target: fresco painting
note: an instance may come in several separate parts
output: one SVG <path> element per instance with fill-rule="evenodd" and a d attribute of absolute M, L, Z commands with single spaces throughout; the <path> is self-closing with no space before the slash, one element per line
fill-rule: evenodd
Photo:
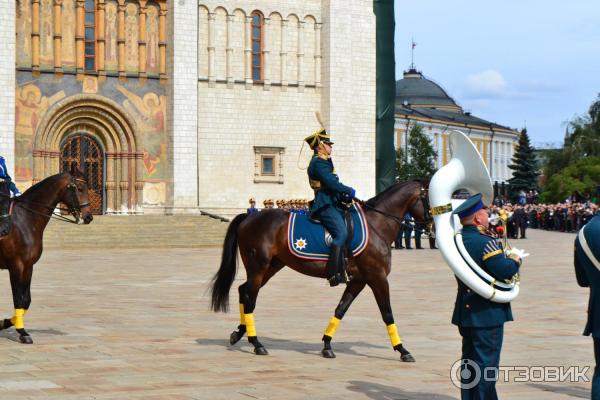
<path fill-rule="evenodd" d="M 22 181 L 31 181 L 32 177 L 32 149 L 34 136 L 39 123 L 42 118 L 50 106 L 65 97 L 65 92 L 61 90 L 49 97 L 43 95 L 39 87 L 32 83 L 28 83 L 17 87 L 16 92 L 15 127 L 16 137 L 16 152 L 15 175 L 16 179 Z"/>
<path fill-rule="evenodd" d="M 75 69 L 76 61 L 76 42 L 75 38 L 76 30 L 75 0 L 63 0 L 62 11 L 62 44 L 61 57 L 64 70 L 70 71 Z"/>
<path fill-rule="evenodd" d="M 117 26 L 117 4 L 114 0 L 106 3 L 105 14 L 106 21 L 105 26 L 105 67 L 107 71 L 112 71 L 116 72 L 118 69 L 118 50 L 117 39 L 118 35 Z"/>
<path fill-rule="evenodd" d="M 147 7 L 146 26 L 146 42 L 147 46 L 146 63 L 146 70 L 149 75 L 159 75 L 159 69 L 159 14 L 158 7 L 154 5 L 150 5 Z"/>
<path fill-rule="evenodd" d="M 45 69 L 54 68 L 53 45 L 53 0 L 41 0 L 40 7 L 40 67 Z"/>
<path fill-rule="evenodd" d="M 132 3 L 128 3 L 125 12 L 125 31 L 126 57 L 126 70 L 129 72 L 138 72 L 139 68 L 138 47 L 138 8 L 136 4 Z"/>
<path fill-rule="evenodd" d="M 17 4 L 17 30 L 17 47 L 16 58 L 17 66 L 22 67 L 31 67 L 31 5 L 29 0 L 19 0 Z"/>
<path fill-rule="evenodd" d="M 167 155 L 166 133 L 165 128 L 166 102 L 166 96 L 150 92 L 141 97 L 130 91 L 118 83 L 115 87 L 128 99 L 123 102 L 124 108 L 135 118 L 139 128 L 143 132 L 144 150 L 143 158 L 145 169 L 145 179 L 153 180 L 166 178 L 165 162 Z"/>

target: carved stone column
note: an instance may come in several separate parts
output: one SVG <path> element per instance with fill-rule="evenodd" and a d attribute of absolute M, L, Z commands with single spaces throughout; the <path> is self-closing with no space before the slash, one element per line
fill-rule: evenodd
<path fill-rule="evenodd" d="M 119 203 L 116 202 L 116 193 L 115 170 L 115 153 L 105 152 L 106 160 L 106 201 L 107 213 L 111 214 L 115 212 L 115 205 Z"/>
<path fill-rule="evenodd" d="M 269 34 L 270 18 L 264 18 L 263 35 L 263 74 L 264 90 L 270 90 L 271 81 L 270 76 L 269 70 L 270 66 L 269 64 L 270 60 L 269 56 L 270 52 L 270 46 L 268 46 L 269 40 Z"/>
<path fill-rule="evenodd" d="M 298 37 L 297 46 L 298 49 L 297 54 L 297 77 L 298 85 L 301 92 L 304 86 L 303 70 L 304 50 L 304 27 L 305 23 L 302 21 L 298 21 Z"/>
<path fill-rule="evenodd" d="M 321 81 L 321 63 L 322 59 L 321 48 L 321 39 L 322 23 L 315 23 L 315 40 L 314 71 L 315 77 L 314 81 L 317 88 L 322 86 Z"/>
<path fill-rule="evenodd" d="M 76 3 L 76 71 L 78 75 L 84 74 L 84 64 L 85 60 L 84 45 L 85 33 L 84 29 L 85 9 L 85 0 L 77 0 Z"/>
<path fill-rule="evenodd" d="M 62 51 L 62 4 L 63 0 L 54 0 L 54 37 L 53 35 L 54 43 L 54 68 L 55 72 L 60 73 L 62 72 L 62 63 L 61 59 Z"/>
<path fill-rule="evenodd" d="M 215 68 L 215 17 L 216 17 L 215 13 L 208 13 L 208 48 L 207 46 L 208 54 L 208 76 L 209 86 L 214 86 L 216 81 Z"/>
<path fill-rule="evenodd" d="M 38 73 L 40 68 L 40 14 L 40 0 L 32 0 L 32 29 L 31 33 L 32 41 L 32 69 L 34 73 Z"/>
<path fill-rule="evenodd" d="M 97 24 L 97 45 L 98 51 L 96 55 L 97 65 L 97 70 L 99 75 L 102 76 L 106 75 L 105 68 L 105 61 L 106 57 L 105 50 L 105 33 L 106 29 L 105 24 L 105 0 L 98 0 L 97 5 L 97 13 L 98 17 Z"/>
<path fill-rule="evenodd" d="M 135 209 L 136 213 L 143 213 L 143 190 L 144 186 L 143 175 L 143 152 L 140 151 L 135 153 L 135 180 L 136 178 L 135 187 L 136 192 L 135 203 Z"/>
<path fill-rule="evenodd" d="M 246 88 L 250 88 L 252 84 L 252 47 L 251 49 L 252 41 L 252 15 L 246 17 L 246 27 L 245 44 L 245 78 Z"/>
<path fill-rule="evenodd" d="M 126 7 L 125 0 L 118 0 L 118 32 L 117 36 L 118 50 L 118 69 L 120 78 L 126 78 L 126 70 L 125 66 L 126 62 L 125 35 L 125 9 Z"/>
<path fill-rule="evenodd" d="M 233 57 L 232 36 L 232 32 L 234 21 L 234 15 L 227 15 L 227 32 L 226 55 L 226 78 L 228 87 L 233 87 L 234 82 L 233 73 L 232 74 L 233 68 Z"/>
<path fill-rule="evenodd" d="M 147 46 L 146 41 L 146 13 L 147 9 L 146 4 L 148 3 L 144 0 L 140 0 L 139 15 L 138 47 L 139 64 L 138 68 L 140 77 L 145 78 L 146 76 L 146 50 Z"/>
<path fill-rule="evenodd" d="M 287 73 L 287 40 L 288 20 L 282 20 L 281 24 L 281 54 L 280 52 L 281 58 L 281 83 L 283 90 L 286 90 L 288 84 Z"/>
<path fill-rule="evenodd" d="M 121 191 L 121 198 L 120 211 L 123 213 L 128 213 L 130 206 L 129 198 L 130 200 L 129 185 L 129 161 L 127 153 L 121 153 L 120 156 L 121 175 L 119 184 Z"/>
<path fill-rule="evenodd" d="M 166 22 L 167 8 L 166 2 L 160 2 L 159 21 L 159 53 L 160 57 L 159 64 L 159 76 L 161 80 L 167 80 L 166 67 L 166 48 L 167 44 L 166 33 Z"/>

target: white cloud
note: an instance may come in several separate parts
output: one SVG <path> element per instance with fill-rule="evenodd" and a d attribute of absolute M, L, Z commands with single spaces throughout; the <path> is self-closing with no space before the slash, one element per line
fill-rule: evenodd
<path fill-rule="evenodd" d="M 484 71 L 474 74 L 468 76 L 465 81 L 466 91 L 469 97 L 476 98 L 486 98 L 505 97 L 508 93 L 508 84 L 502 75 L 497 70 L 489 69 Z"/>

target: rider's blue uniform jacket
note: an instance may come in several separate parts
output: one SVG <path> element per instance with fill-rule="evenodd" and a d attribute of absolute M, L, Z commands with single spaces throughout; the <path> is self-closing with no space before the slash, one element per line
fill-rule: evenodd
<path fill-rule="evenodd" d="M 453 324 L 463 327 L 474 327 L 478 328 L 500 326 L 506 322 L 513 320 L 510 303 L 497 303 L 484 298 L 472 290 L 458 279 L 458 291 L 452 320 Z M 498 281 L 510 280 L 519 270 L 519 263 L 512 259 L 506 257 L 501 245 L 493 237 L 480 233 L 476 226 L 464 226 L 462 230 L 463 243 L 470 256 L 481 268 Z"/>
<path fill-rule="evenodd" d="M 20 194 L 20 193 L 9 174 L 8 175 L 8 171 L 4 157 L 0 156 L 0 179 L 2 179 L 8 182 L 8 186 L 10 191 L 14 194 Z"/>
<path fill-rule="evenodd" d="M 314 154 L 308 167 L 308 173 L 310 185 L 315 192 L 315 198 L 310 210 L 311 214 L 317 213 L 322 209 L 328 206 L 331 206 L 341 211 L 341 195 L 346 194 L 352 198 L 355 192 L 352 188 L 344 185 L 340 182 L 338 177 L 335 173 L 333 163 L 331 159 L 325 159 Z"/>

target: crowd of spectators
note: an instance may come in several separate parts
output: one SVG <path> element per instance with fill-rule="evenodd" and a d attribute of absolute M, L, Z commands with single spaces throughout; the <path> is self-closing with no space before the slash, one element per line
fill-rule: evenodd
<path fill-rule="evenodd" d="M 508 219 L 507 226 L 507 234 L 509 238 L 525 238 L 526 227 L 537 229 L 551 230 L 563 232 L 577 232 L 596 215 L 600 214 L 599 206 L 597 204 L 597 199 L 586 194 L 582 195 L 575 193 L 567 198 L 562 203 L 552 204 L 539 204 L 538 199 L 538 192 L 532 191 L 528 193 L 521 192 L 516 204 L 504 202 L 502 198 L 497 197 L 490 212 L 492 216 L 505 213 Z"/>

